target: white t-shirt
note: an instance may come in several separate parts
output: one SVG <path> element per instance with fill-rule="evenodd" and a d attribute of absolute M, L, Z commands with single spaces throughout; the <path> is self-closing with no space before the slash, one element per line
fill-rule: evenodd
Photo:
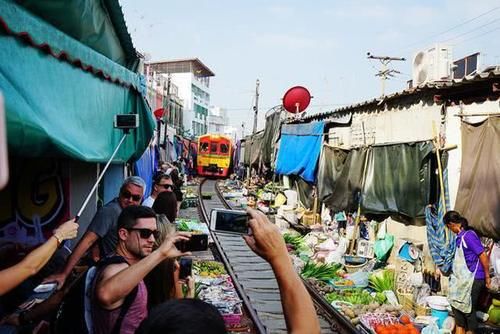
<path fill-rule="evenodd" d="M 151 208 L 153 206 L 155 199 L 154 199 L 150 196 L 148 197 L 142 202 L 142 206 L 146 206 Z"/>

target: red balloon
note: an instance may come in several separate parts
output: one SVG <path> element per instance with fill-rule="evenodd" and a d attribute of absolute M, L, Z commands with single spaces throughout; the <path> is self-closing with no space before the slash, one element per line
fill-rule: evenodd
<path fill-rule="evenodd" d="M 309 92 L 305 87 L 301 86 L 296 86 L 289 89 L 285 94 L 283 98 L 283 106 L 288 112 L 293 113 L 299 113 L 305 110 L 308 106 L 311 100 L 311 96 Z"/>

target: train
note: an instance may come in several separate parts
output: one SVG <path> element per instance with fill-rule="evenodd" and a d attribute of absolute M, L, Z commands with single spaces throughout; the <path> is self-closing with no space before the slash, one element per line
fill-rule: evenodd
<path fill-rule="evenodd" d="M 209 134 L 199 136 L 198 141 L 197 170 L 197 174 L 201 176 L 209 176 L 226 177 L 229 175 L 232 168 L 233 144 L 231 137 L 223 135 Z"/>

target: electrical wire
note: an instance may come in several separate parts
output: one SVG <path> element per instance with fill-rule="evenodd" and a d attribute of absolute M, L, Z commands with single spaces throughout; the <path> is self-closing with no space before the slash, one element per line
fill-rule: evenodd
<path fill-rule="evenodd" d="M 412 43 L 406 46 L 401 48 L 399 51 L 407 50 L 409 48 L 413 47 L 417 45 L 421 45 L 422 43 L 441 35 L 442 35 L 462 26 L 463 26 L 480 18 L 486 15 L 499 9 L 500 9 L 500 6 L 497 6 L 481 14 L 461 23 L 456 25 L 441 32 L 427 37 L 424 39 L 417 41 L 419 42 Z"/>
<path fill-rule="evenodd" d="M 452 45 L 454 46 L 462 44 L 467 41 L 484 37 L 485 35 L 489 34 L 498 30 L 500 30 L 500 27 L 496 27 L 495 29 L 490 30 L 478 35 L 474 36 L 471 37 L 454 44 Z"/>
<path fill-rule="evenodd" d="M 443 43 L 446 43 L 453 40 L 457 39 L 461 37 L 469 34 L 489 25 L 498 21 L 500 21 L 500 18 L 497 18 L 487 23 L 473 29 L 456 36 L 443 41 Z"/>

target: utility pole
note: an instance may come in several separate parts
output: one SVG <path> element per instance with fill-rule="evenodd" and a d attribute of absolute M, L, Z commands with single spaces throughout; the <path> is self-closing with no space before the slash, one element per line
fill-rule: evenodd
<path fill-rule="evenodd" d="M 241 138 L 243 139 L 245 135 L 244 131 L 245 133 L 245 122 L 242 122 L 241 124 L 242 132 L 242 136 Z"/>
<path fill-rule="evenodd" d="M 385 81 L 391 77 L 394 77 L 394 74 L 398 74 L 402 73 L 396 70 L 388 68 L 388 64 L 392 61 L 404 61 L 407 59 L 399 57 L 381 56 L 375 56 L 370 54 L 372 53 L 368 52 L 367 53 L 367 58 L 370 59 L 374 59 L 379 60 L 382 65 L 382 69 L 375 75 L 379 76 L 381 80 L 381 96 L 385 96 Z"/>
<path fill-rule="evenodd" d="M 254 119 L 253 130 L 253 134 L 255 134 L 257 130 L 257 126 L 258 108 L 259 91 L 259 87 L 260 83 L 258 78 L 256 81 L 255 100 L 255 104 L 253 108 L 254 112 Z"/>

